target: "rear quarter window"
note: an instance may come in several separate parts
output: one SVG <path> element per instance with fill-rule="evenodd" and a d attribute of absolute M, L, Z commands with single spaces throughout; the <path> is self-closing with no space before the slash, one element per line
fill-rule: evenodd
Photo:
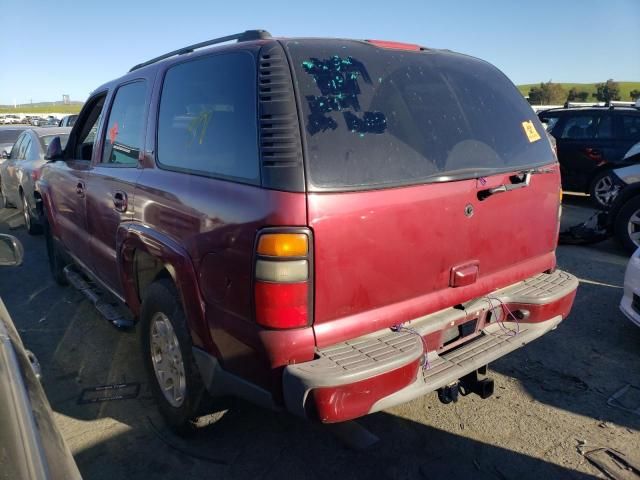
<path fill-rule="evenodd" d="M 631 140 L 640 141 L 640 115 L 621 115 L 622 137 L 624 139 Z"/>
<path fill-rule="evenodd" d="M 254 57 L 246 52 L 201 57 L 172 67 L 166 73 L 162 90 L 158 120 L 157 143 L 157 161 L 161 167 L 181 171 L 253 183 L 259 183 L 256 82 L 256 66 Z"/>

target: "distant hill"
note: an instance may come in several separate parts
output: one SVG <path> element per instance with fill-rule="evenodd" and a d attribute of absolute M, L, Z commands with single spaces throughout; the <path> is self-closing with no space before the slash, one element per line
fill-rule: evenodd
<path fill-rule="evenodd" d="M 78 113 L 85 102 L 72 101 L 68 104 L 64 104 L 61 100 L 56 102 L 43 102 L 24 104 L 18 104 L 16 109 L 13 105 L 0 105 L 0 114 L 5 113 L 11 113 L 18 112 L 28 114 L 31 112 L 38 113 Z"/>
<path fill-rule="evenodd" d="M 575 88 L 579 90 L 584 90 L 590 93 L 588 101 L 597 101 L 597 99 L 591 95 L 596 92 L 596 83 L 559 83 L 568 93 L 571 88 Z M 621 101 L 631 101 L 630 92 L 635 89 L 640 90 L 640 82 L 616 82 L 620 85 Z M 517 87 L 524 96 L 527 97 L 532 86 L 539 86 L 539 82 L 535 84 L 530 84 L 518 85 Z M 596 82 L 600 84 L 604 82 Z"/>

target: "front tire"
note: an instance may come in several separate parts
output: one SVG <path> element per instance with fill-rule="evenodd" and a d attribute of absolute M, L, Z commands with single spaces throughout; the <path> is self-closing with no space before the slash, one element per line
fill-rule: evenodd
<path fill-rule="evenodd" d="M 53 237 L 50 226 L 47 220 L 45 218 L 43 227 L 50 269 L 50 271 L 54 279 L 59 285 L 64 286 L 68 285 L 68 281 L 64 272 L 66 264 L 64 257 Z"/>
<path fill-rule="evenodd" d="M 615 219 L 614 226 L 614 232 L 615 236 L 620 243 L 629 253 L 633 253 L 636 249 L 640 247 L 640 195 L 625 203 L 618 213 Z"/>
<path fill-rule="evenodd" d="M 21 201 L 22 205 L 24 222 L 28 233 L 31 235 L 34 235 L 42 233 L 42 228 L 33 217 L 29 206 L 26 197 L 23 192 L 20 192 Z"/>
<path fill-rule="evenodd" d="M 9 207 L 8 202 L 3 192 L 2 187 L 1 180 L 0 182 L 0 209 L 5 209 Z"/>
<path fill-rule="evenodd" d="M 207 394 L 193 355 L 191 339 L 186 323 L 186 319 L 177 290 L 171 279 L 161 279 L 152 283 L 145 292 L 140 315 L 141 320 L 140 337 L 144 363 L 147 369 L 152 391 L 161 412 L 170 428 L 179 435 L 185 435 L 194 431 L 199 414 Z"/>

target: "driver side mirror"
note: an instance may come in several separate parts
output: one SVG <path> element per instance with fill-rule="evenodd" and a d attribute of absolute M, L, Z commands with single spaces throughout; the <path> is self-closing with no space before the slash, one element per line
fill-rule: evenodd
<path fill-rule="evenodd" d="M 4 159 L 8 159 L 10 154 L 5 150 L 3 150 L 0 156 L 0 158 Z"/>
<path fill-rule="evenodd" d="M 63 152 L 61 144 L 60 137 L 56 136 L 52 140 L 49 144 L 45 155 L 45 159 L 50 161 L 54 161 L 59 160 L 63 158 Z"/>
<path fill-rule="evenodd" d="M 23 246 L 17 238 L 13 236 L 4 234 L 0 234 L 0 266 L 18 266 L 22 264 L 24 256 Z"/>

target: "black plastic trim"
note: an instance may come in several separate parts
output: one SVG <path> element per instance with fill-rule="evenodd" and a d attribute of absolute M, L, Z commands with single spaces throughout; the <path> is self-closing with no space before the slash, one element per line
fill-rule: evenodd
<path fill-rule="evenodd" d="M 304 166 L 301 139 L 300 123 L 290 65 L 285 50 L 279 42 L 275 41 L 263 46 L 258 53 L 257 64 L 257 88 L 259 149 L 262 186 L 271 189 L 294 192 L 305 192 Z"/>

